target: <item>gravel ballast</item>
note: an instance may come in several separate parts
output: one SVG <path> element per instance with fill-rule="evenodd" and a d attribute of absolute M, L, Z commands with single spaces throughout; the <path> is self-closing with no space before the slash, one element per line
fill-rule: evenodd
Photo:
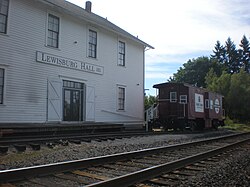
<path fill-rule="evenodd" d="M 202 186 L 215 187 L 246 187 L 250 186 L 250 147 L 248 144 L 248 147 L 244 146 L 243 147 L 239 147 L 235 152 L 234 150 L 231 154 L 227 154 L 223 157 L 224 159 L 217 163 L 207 168 L 207 170 L 194 177 L 191 177 L 189 181 L 188 181 L 177 186 L 197 186 L 204 187 Z"/>
<path fill-rule="evenodd" d="M 16 153 L 15 148 L 10 148 L 8 155 L 0 155 L 0 170 L 17 168 L 38 165 L 60 162 L 64 161 L 75 160 L 118 153 L 138 150 L 155 147 L 164 146 L 180 143 L 193 141 L 195 140 L 222 135 L 229 133 L 228 131 L 214 131 L 201 134 L 198 133 L 194 134 L 172 134 L 153 136 L 135 137 L 129 138 L 117 139 L 112 141 L 110 140 L 98 142 L 99 141 L 93 141 L 90 143 L 83 142 L 80 144 L 69 143 L 69 145 L 65 146 L 58 144 L 51 148 L 45 145 L 43 145 L 39 151 L 34 151 L 29 148 L 24 153 Z M 250 165 L 249 150 L 250 149 L 238 151 L 236 156 L 232 155 L 212 168 L 199 176 L 195 176 L 195 180 L 191 180 L 184 184 L 179 184 L 183 186 L 249 186 Z"/>

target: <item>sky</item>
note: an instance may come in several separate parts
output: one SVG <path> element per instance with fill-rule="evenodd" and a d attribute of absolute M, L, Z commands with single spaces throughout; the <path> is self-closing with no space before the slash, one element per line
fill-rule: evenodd
<path fill-rule="evenodd" d="M 156 48 L 147 50 L 145 54 L 145 91 L 147 95 L 155 95 L 156 91 L 152 86 L 155 84 L 166 82 L 180 67 L 190 59 L 196 58 L 202 56 L 210 56 L 217 40 L 224 44 L 228 37 L 232 39 L 238 49 L 240 41 L 245 34 L 250 41 L 250 0 L 152 0 L 91 0 L 92 4 L 92 12 L 102 17 L 106 18 L 110 21 L 138 38 Z M 71 2 L 84 8 L 85 4 L 85 0 L 68 0 Z"/>

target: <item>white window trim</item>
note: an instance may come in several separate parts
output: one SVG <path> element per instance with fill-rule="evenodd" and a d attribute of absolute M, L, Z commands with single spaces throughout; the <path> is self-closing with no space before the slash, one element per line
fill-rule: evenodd
<path fill-rule="evenodd" d="M 180 104 L 187 104 L 187 95 L 180 95 Z M 185 99 L 185 102 L 182 102 L 183 98 L 182 100 L 181 97 L 185 97 L 184 101 Z"/>
<path fill-rule="evenodd" d="M 91 26 L 87 26 L 86 39 L 86 58 L 97 61 L 99 56 L 98 53 L 99 55 L 99 48 L 100 42 L 99 38 L 100 38 L 99 34 L 99 30 L 96 28 Z M 89 46 L 89 32 L 90 30 L 95 31 L 97 34 L 97 44 L 96 51 L 97 49 L 96 54 L 96 58 L 91 57 L 90 58 L 88 54 Z"/>
<path fill-rule="evenodd" d="M 127 63 L 127 43 L 124 39 L 118 38 L 117 43 L 117 66 L 122 67 L 126 67 Z M 123 42 L 125 45 L 125 58 L 124 65 L 120 65 L 119 62 L 119 42 Z"/>
<path fill-rule="evenodd" d="M 177 92 L 170 92 L 170 96 L 169 94 L 170 98 L 170 102 L 172 103 L 177 102 Z M 176 99 L 172 99 L 171 97 L 172 93 L 175 93 L 176 97 Z"/>
<path fill-rule="evenodd" d="M 3 69 L 4 69 L 4 80 L 3 95 L 3 102 L 4 103 L 0 104 L 0 106 L 6 106 L 6 86 L 7 72 L 7 67 L 3 65 L 0 65 L 0 68 Z"/>
<path fill-rule="evenodd" d="M 6 29 L 6 33 L 0 33 L 0 35 L 5 36 L 10 36 L 8 35 L 9 29 L 9 24 L 10 26 L 9 21 L 10 13 L 11 5 L 12 1 L 10 0 L 9 0 L 8 9 L 7 22 Z"/>
<path fill-rule="evenodd" d="M 61 20 L 61 16 L 59 14 L 52 11 L 47 11 L 46 19 L 46 23 L 45 38 L 45 46 L 51 49 L 60 50 L 61 48 L 61 32 L 62 34 L 61 29 L 61 22 L 62 24 Z M 58 44 L 58 48 L 52 47 L 53 46 L 48 46 L 48 37 L 47 39 L 48 35 L 48 24 L 49 14 L 50 14 L 59 18 L 59 31 Z"/>
<path fill-rule="evenodd" d="M 117 102 L 116 107 L 118 112 L 122 112 L 126 111 L 126 86 L 122 85 L 117 85 L 116 92 L 116 96 L 117 94 L 116 99 L 116 104 Z M 119 109 L 119 88 L 124 88 L 125 93 L 124 94 L 124 109 Z"/>

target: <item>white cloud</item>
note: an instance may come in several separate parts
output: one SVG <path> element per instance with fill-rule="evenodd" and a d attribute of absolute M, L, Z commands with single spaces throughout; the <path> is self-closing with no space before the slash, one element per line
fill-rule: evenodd
<path fill-rule="evenodd" d="M 162 79 L 165 78 L 163 79 L 168 80 L 172 74 L 171 73 L 157 72 L 158 73 L 154 72 L 150 72 L 146 74 L 145 77 L 145 78 L 152 79 Z"/>
<path fill-rule="evenodd" d="M 92 0 L 92 11 L 97 14 L 105 18 L 134 35 L 146 42 L 155 47 L 155 49 L 146 52 L 146 83 L 150 79 L 155 79 L 164 75 L 169 76 L 173 73 L 184 63 L 191 58 L 195 58 L 199 56 L 208 55 L 212 51 L 217 40 L 224 44 L 225 40 L 229 37 L 234 41 L 237 47 L 244 33 L 249 39 L 250 35 L 250 14 L 249 10 L 250 4 L 250 0 L 160 0 L 156 0 L 152 1 L 148 0 Z M 83 7 L 85 6 L 85 0 L 70 0 L 74 3 Z"/>

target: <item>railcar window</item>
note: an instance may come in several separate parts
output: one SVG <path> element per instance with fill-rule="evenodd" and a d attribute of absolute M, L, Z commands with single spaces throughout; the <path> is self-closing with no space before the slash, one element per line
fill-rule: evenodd
<path fill-rule="evenodd" d="M 180 95 L 180 103 L 185 104 L 187 103 L 187 95 Z"/>
<path fill-rule="evenodd" d="M 205 101 L 205 108 L 208 109 L 209 109 L 209 100 L 207 98 Z"/>
<path fill-rule="evenodd" d="M 210 109 L 213 109 L 213 100 L 210 100 Z"/>
<path fill-rule="evenodd" d="M 170 102 L 177 102 L 177 93 L 175 92 L 170 92 Z"/>

